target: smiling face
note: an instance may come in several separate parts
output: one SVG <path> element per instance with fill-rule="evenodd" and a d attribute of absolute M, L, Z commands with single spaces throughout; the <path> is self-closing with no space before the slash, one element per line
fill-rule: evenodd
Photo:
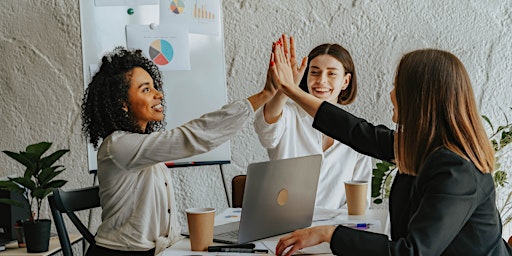
<path fill-rule="evenodd" d="M 156 122 L 164 120 L 164 109 L 161 104 L 163 97 L 162 93 L 154 88 L 153 80 L 149 73 L 140 67 L 136 67 L 126 74 L 130 78 L 129 84 L 128 95 L 129 107 L 125 105 L 123 108 L 125 111 L 129 111 L 132 116 L 136 119 L 142 131 L 145 131 L 147 124 L 152 121 Z"/>
<path fill-rule="evenodd" d="M 341 91 L 346 89 L 350 81 L 351 75 L 349 74 L 345 74 L 345 70 L 341 62 L 340 62 L 335 58 L 330 55 L 324 54 L 325 55 L 320 55 L 311 60 L 309 64 L 309 70 L 307 76 L 307 84 L 309 93 L 320 99 L 336 104 L 338 100 L 338 97 Z"/>

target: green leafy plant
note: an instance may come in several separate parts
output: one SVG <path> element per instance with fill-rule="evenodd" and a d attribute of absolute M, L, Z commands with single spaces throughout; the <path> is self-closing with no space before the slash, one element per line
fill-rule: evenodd
<path fill-rule="evenodd" d="M 494 126 L 488 117 L 484 115 L 483 118 L 491 128 L 492 133 L 489 137 L 496 153 L 495 156 L 495 160 L 494 181 L 498 196 L 503 195 L 500 191 L 504 190 L 505 199 L 497 202 L 498 209 L 501 215 L 503 225 L 507 224 L 512 221 L 512 191 L 505 187 L 508 182 L 508 171 L 502 169 L 500 162 L 501 157 L 508 155 L 512 147 L 507 147 L 512 141 L 512 125 L 505 114 L 504 118 L 507 124 L 501 125 L 495 128 Z"/>
<path fill-rule="evenodd" d="M 2 151 L 7 155 L 23 165 L 25 169 L 23 176 L 14 178 L 10 177 L 6 180 L 0 181 L 0 189 L 21 193 L 29 206 L 28 211 L 33 222 L 34 214 L 32 210 L 35 202 L 37 209 L 37 214 L 35 220 L 39 220 L 42 201 L 56 188 L 61 187 L 68 182 L 64 180 L 55 180 L 54 178 L 65 170 L 64 166 L 60 165 L 52 165 L 70 150 L 66 149 L 59 150 L 45 157 L 41 156 L 50 148 L 53 143 L 45 142 L 41 142 L 27 146 L 25 151 L 20 151 L 19 153 L 8 151 Z M 0 203 L 5 203 L 23 207 L 24 203 L 8 199 L 0 199 Z"/>
<path fill-rule="evenodd" d="M 495 151 L 495 169 L 493 173 L 493 177 L 496 189 L 504 190 L 504 200 L 497 203 L 499 211 L 501 215 L 503 225 L 504 225 L 512 221 L 512 192 L 505 187 L 508 182 L 508 171 L 502 169 L 500 162 L 500 158 L 507 155 L 512 148 L 507 146 L 512 143 L 512 125 L 509 121 L 506 115 L 505 116 L 506 124 L 495 127 L 487 116 L 483 115 L 481 116 L 490 127 L 492 132 L 489 139 L 493 146 Z M 397 169 L 395 164 L 384 161 L 377 163 L 375 168 L 372 171 L 372 196 L 374 204 L 381 204 L 385 198 L 388 198 L 393 178 L 396 173 Z"/>
<path fill-rule="evenodd" d="M 388 198 L 390 191 L 393 178 L 396 171 L 396 165 L 387 161 L 383 161 L 376 163 L 376 167 L 372 171 L 372 198 L 374 198 L 373 202 L 376 204 L 381 204 L 384 198 Z"/>

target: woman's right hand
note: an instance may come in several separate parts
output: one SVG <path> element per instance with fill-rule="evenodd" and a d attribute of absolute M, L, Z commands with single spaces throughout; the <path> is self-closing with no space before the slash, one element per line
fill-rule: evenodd
<path fill-rule="evenodd" d="M 297 103 L 310 115 L 314 117 L 323 101 L 302 90 L 295 81 L 298 73 L 304 74 L 303 73 L 307 64 L 307 58 L 303 59 L 301 67 L 297 69 L 297 65 L 294 59 L 294 65 L 292 65 L 292 56 L 286 52 L 281 38 L 278 42 L 274 43 L 271 61 L 272 79 L 273 83 L 279 91 L 285 94 Z M 291 43 L 291 46 L 293 41 L 293 55 L 295 60 L 295 46 L 292 38 Z M 297 72 L 293 72 L 295 68 Z"/>
<path fill-rule="evenodd" d="M 319 244 L 323 242 L 330 242 L 335 229 L 335 226 L 317 226 L 309 228 L 297 230 L 290 234 L 283 236 L 279 241 L 276 247 L 276 255 L 281 255 L 290 256 L 297 251 L 307 247 L 310 247 Z"/>
<path fill-rule="evenodd" d="M 288 96 L 287 92 L 294 89 L 293 87 L 297 87 L 295 83 L 293 68 L 291 64 L 291 58 L 287 56 L 287 53 L 285 53 L 285 47 L 283 46 L 282 37 L 274 44 L 273 49 L 272 60 L 271 58 L 272 79 L 274 84 L 279 90 L 285 92 Z"/>

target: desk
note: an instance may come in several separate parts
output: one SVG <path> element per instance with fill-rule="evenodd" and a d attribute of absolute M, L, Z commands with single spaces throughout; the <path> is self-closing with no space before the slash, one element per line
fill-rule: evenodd
<path fill-rule="evenodd" d="M 61 251 L 61 247 L 60 242 L 57 236 L 53 236 L 50 238 L 49 249 L 47 252 L 37 253 L 27 253 L 26 248 L 19 248 L 17 242 L 13 242 L 5 245 L 6 249 L 7 250 L 0 252 L 0 256 L 48 256 L 52 255 Z M 72 245 L 73 244 L 82 240 L 82 236 L 79 234 L 69 234 L 69 238 Z"/>
<path fill-rule="evenodd" d="M 389 234 L 389 224 L 387 209 L 369 209 L 366 215 L 355 216 L 353 215 L 348 216 L 347 209 L 343 209 L 334 211 L 330 210 L 315 209 L 312 226 L 323 225 L 328 225 L 344 223 L 351 223 L 366 222 L 374 224 L 369 230 L 378 233 Z M 169 248 L 164 251 L 163 256 L 189 256 L 191 255 L 189 239 L 186 238 L 181 240 Z M 215 225 L 221 225 L 228 222 L 239 221 L 240 213 L 240 208 L 229 208 L 224 211 L 215 217 Z M 268 255 L 275 255 L 271 252 L 275 251 L 275 246 L 282 235 L 278 236 L 272 237 L 252 242 L 256 245 L 256 249 L 268 249 L 269 251 Z M 328 243 L 324 243 L 314 247 L 308 248 L 303 251 L 303 253 L 308 253 L 308 255 L 313 255 L 320 254 L 324 255 L 330 253 L 330 248 Z M 227 255 L 231 256 L 240 255 L 253 256 L 262 254 L 234 253 L 223 253 L 193 252 L 193 256 L 212 255 Z M 221 245 L 217 243 L 214 243 L 214 245 Z"/>

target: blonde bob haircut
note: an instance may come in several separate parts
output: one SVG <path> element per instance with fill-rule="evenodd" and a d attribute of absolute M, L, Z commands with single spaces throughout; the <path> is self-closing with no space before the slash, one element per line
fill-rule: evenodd
<path fill-rule="evenodd" d="M 418 175 L 427 157 L 434 151 L 443 147 L 470 161 L 483 173 L 491 173 L 494 168 L 494 150 L 486 134 L 481 117 L 477 109 L 470 80 L 465 67 L 459 59 L 449 52 L 433 49 L 424 49 L 408 53 L 403 56 L 396 71 L 395 82 L 395 89 L 398 112 L 398 126 L 395 136 L 395 152 L 397 164 L 400 172 L 412 175 Z"/>

